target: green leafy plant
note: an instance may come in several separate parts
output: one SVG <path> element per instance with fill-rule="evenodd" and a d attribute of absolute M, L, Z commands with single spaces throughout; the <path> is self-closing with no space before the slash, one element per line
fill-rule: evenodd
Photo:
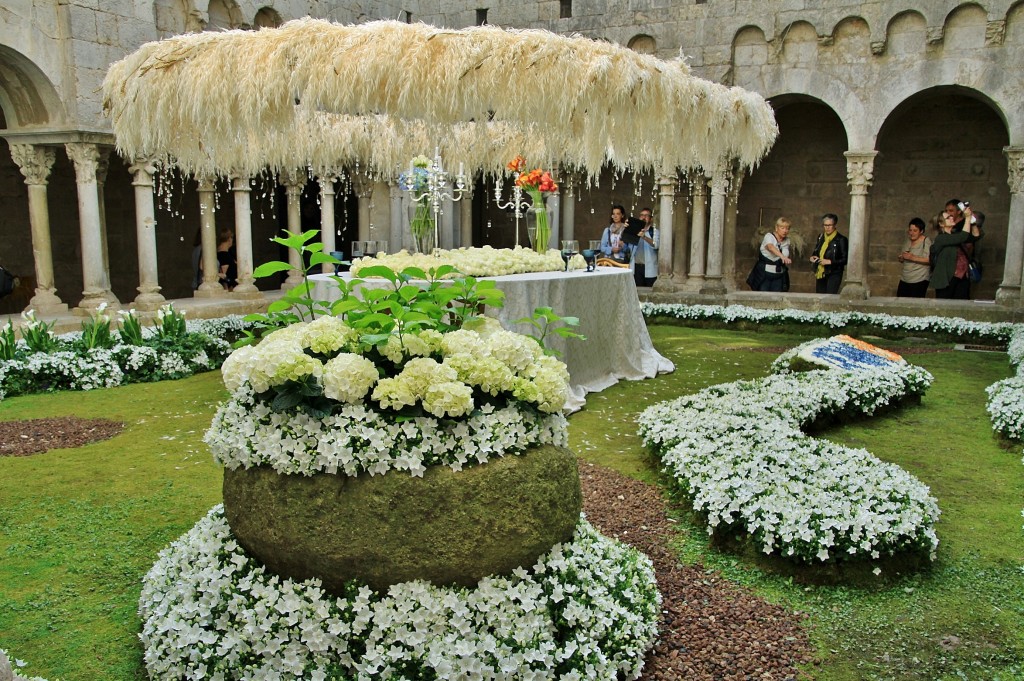
<path fill-rule="evenodd" d="M 111 324 L 110 317 L 104 313 L 108 304 L 102 303 L 95 311 L 90 313 L 88 319 L 82 321 L 81 327 L 82 331 L 80 344 L 84 349 L 89 350 L 100 348 L 111 348 L 115 342 L 111 332 Z"/>
<path fill-rule="evenodd" d="M 46 323 L 37 319 L 34 310 L 29 310 L 21 315 L 26 322 L 21 329 L 22 337 L 31 352 L 35 353 L 39 352 L 48 353 L 60 350 L 64 346 L 52 331 L 55 322 Z"/>
<path fill-rule="evenodd" d="M 124 344 L 138 346 L 144 345 L 141 323 L 133 310 L 118 310 L 119 322 L 119 327 L 118 332 L 121 340 Z"/>
<path fill-rule="evenodd" d="M 160 308 L 157 313 L 157 323 L 155 326 L 156 333 L 158 338 L 165 340 L 181 338 L 185 336 L 187 332 L 187 326 L 184 314 L 178 312 L 174 309 L 172 304 L 168 304 Z"/>
<path fill-rule="evenodd" d="M 585 336 L 574 331 L 573 328 L 579 326 L 579 319 L 575 317 L 563 317 L 554 312 L 551 307 L 537 307 L 531 317 L 525 317 L 515 321 L 515 324 L 530 324 L 536 333 L 528 334 L 538 342 L 548 355 L 561 356 L 559 352 L 546 346 L 545 341 L 551 334 L 568 339 L 586 340 Z"/>
<path fill-rule="evenodd" d="M 0 330 L 0 360 L 11 360 L 15 358 L 17 354 L 17 340 L 13 326 L 13 322 L 9 320 L 7 326 Z"/>

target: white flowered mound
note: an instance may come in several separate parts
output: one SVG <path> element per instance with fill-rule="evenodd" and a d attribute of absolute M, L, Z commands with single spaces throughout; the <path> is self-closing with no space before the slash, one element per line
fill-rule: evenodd
<path fill-rule="evenodd" d="M 382 265 L 399 272 L 411 266 L 426 271 L 444 265 L 454 266 L 459 271 L 446 276 L 452 278 L 465 276 L 488 277 L 537 272 L 563 271 L 566 266 L 559 251 L 554 249 L 541 253 L 519 246 L 512 249 L 496 249 L 489 246 L 449 250 L 437 249 L 432 253 L 412 253 L 402 250 L 394 254 L 381 254 L 375 257 L 358 258 L 352 262 L 351 271 L 354 276 L 365 276 L 361 273 L 367 268 Z M 582 256 L 576 255 L 569 264 L 569 270 L 586 268 L 586 264 Z"/>
<path fill-rule="evenodd" d="M 694 508 L 707 516 L 709 534 L 720 526 L 744 527 L 760 550 L 810 562 L 863 557 L 873 558 L 904 551 L 922 551 L 933 557 L 938 544 L 934 528 L 940 511 L 927 486 L 898 466 L 880 461 L 865 450 L 848 448 L 806 435 L 800 428 L 834 413 L 871 414 L 883 407 L 923 393 L 933 380 L 927 371 L 906 363 L 885 360 L 882 365 L 847 371 L 833 369 L 791 373 L 784 370 L 794 353 L 777 360 L 779 373 L 762 379 L 713 386 L 693 395 L 650 407 L 640 415 L 640 432 L 646 445 L 654 449 L 683 492 L 692 500 Z"/>
<path fill-rule="evenodd" d="M 145 663 L 151 679 L 298 679 L 319 681 L 329 678 L 372 679 L 410 678 L 551 679 L 633 679 L 639 677 L 646 652 L 654 643 L 661 604 L 650 560 L 635 549 L 600 534 L 582 518 L 571 542 L 555 546 L 533 565 L 521 568 L 508 577 L 486 577 L 473 589 L 438 587 L 419 581 L 393 585 L 385 595 L 354 584 L 344 599 L 327 595 L 316 580 L 297 582 L 272 575 L 237 546 L 219 505 L 164 552 L 144 580 L 140 606 Z"/>

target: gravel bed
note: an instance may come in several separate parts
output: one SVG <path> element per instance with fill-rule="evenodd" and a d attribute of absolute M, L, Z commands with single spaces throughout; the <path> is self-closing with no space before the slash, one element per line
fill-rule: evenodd
<path fill-rule="evenodd" d="M 663 613 L 658 643 L 649 655 L 641 680 L 768 680 L 779 681 L 799 678 L 797 665 L 811 661 L 809 640 L 801 625 L 802 616 L 773 605 L 700 566 L 685 566 L 679 563 L 668 545 L 675 530 L 667 512 L 667 503 L 656 488 L 608 469 L 581 461 L 579 465 L 584 498 L 584 510 L 589 521 L 605 534 L 629 543 L 647 554 L 654 563 L 659 587 L 663 597 Z"/>
<path fill-rule="evenodd" d="M 12 421 L 0 421 L 0 456 L 26 456 L 41 453 L 52 449 L 73 448 L 113 437 L 123 431 L 124 423 L 102 419 L 82 419 L 75 417 L 60 417 Z"/>

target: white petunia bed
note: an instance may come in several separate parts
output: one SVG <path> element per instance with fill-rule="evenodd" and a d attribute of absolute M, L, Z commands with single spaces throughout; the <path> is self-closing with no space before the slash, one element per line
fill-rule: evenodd
<path fill-rule="evenodd" d="M 927 486 L 898 466 L 882 462 L 865 450 L 849 448 L 807 435 L 802 429 L 822 418 L 841 414 L 866 415 L 923 393 L 931 383 L 930 373 L 918 367 L 872 355 L 848 370 L 826 369 L 790 373 L 790 363 L 813 361 L 813 341 L 783 354 L 773 365 L 773 375 L 762 379 L 717 385 L 685 397 L 648 408 L 639 419 L 642 441 L 656 452 L 682 492 L 691 499 L 694 509 L 706 516 L 710 535 L 725 528 L 743 528 L 761 551 L 809 562 L 865 557 L 873 558 L 905 551 L 922 551 L 933 557 L 938 541 L 933 527 L 940 512 Z M 835 360 L 832 352 L 820 354 Z"/>

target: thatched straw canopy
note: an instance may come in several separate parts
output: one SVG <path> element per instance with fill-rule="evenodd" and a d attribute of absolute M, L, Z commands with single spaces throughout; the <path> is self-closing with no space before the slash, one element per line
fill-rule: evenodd
<path fill-rule="evenodd" d="M 303 18 L 276 29 L 190 34 L 143 45 L 137 52 L 112 65 L 104 83 L 104 106 L 111 116 L 119 150 L 126 158 L 151 157 L 198 174 L 217 174 L 311 167 L 317 170 L 355 164 L 385 174 L 407 165 L 410 156 L 440 148 L 448 165 L 461 162 L 474 169 L 500 170 L 513 154 L 525 152 L 532 162 L 562 162 L 596 175 L 607 162 L 620 169 L 664 171 L 700 166 L 711 169 L 724 156 L 752 166 L 767 152 L 778 132 L 770 106 L 757 94 L 695 78 L 682 60 L 665 61 L 612 44 L 536 30 L 511 30 L 485 26 L 454 30 L 389 21 L 350 26 Z"/>

